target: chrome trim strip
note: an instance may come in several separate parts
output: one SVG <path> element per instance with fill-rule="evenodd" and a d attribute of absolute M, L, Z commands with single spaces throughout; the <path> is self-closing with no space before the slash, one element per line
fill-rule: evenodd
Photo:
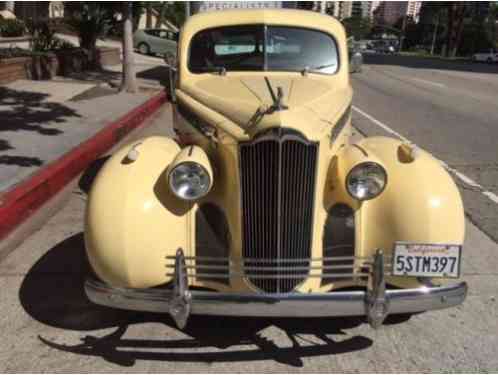
<path fill-rule="evenodd" d="M 330 142 L 331 144 L 336 140 L 338 136 L 347 124 L 351 114 L 351 109 L 352 107 L 351 102 L 346 108 L 339 119 L 331 130 L 330 138 Z"/>
<path fill-rule="evenodd" d="M 367 273 L 336 273 L 338 274 L 330 273 L 308 274 L 309 273 L 301 274 L 284 275 L 278 274 L 253 274 L 247 273 L 243 274 L 239 273 L 230 273 L 230 275 L 217 274 L 215 273 L 194 272 L 186 274 L 188 278 L 194 277 L 201 278 L 217 278 L 221 279 L 238 278 L 242 278 L 249 277 L 252 279 L 261 280 L 265 280 L 269 279 L 274 280 L 295 279 L 296 277 L 305 278 L 303 277 L 316 278 L 330 277 L 339 278 L 367 277 L 371 274 Z M 175 276 L 175 273 L 167 273 L 166 276 L 171 277 Z M 264 269 L 261 269 L 261 271 L 268 271 Z"/>
<path fill-rule="evenodd" d="M 278 261 L 285 263 L 290 262 L 299 262 L 308 261 L 312 262 L 333 261 L 358 260 L 362 260 L 373 261 L 374 257 L 347 256 L 333 256 L 335 257 L 312 258 L 283 258 Z M 195 257 L 191 256 L 187 256 L 183 258 L 187 261 L 193 261 L 197 260 L 206 261 L 221 261 L 234 263 L 239 262 L 243 263 L 252 262 L 275 262 L 274 260 L 270 260 L 266 258 L 241 258 L 237 260 L 233 258 L 211 257 L 197 256 Z M 177 258 L 174 256 L 167 256 L 166 259 L 173 260 Z M 390 259 L 390 256 L 384 256 L 385 259 Z"/>
<path fill-rule="evenodd" d="M 345 316 L 362 316 L 367 314 L 366 291 L 356 291 L 323 293 L 257 294 L 245 294 L 210 292 L 190 290 L 191 306 L 190 314 L 232 316 L 273 317 L 322 317 Z M 156 288 L 142 289 L 115 288 L 98 281 L 88 279 L 85 284 L 85 291 L 89 299 L 96 304 L 117 308 L 130 310 L 169 313 L 174 295 L 172 289 L 162 289 Z M 421 312 L 452 307 L 461 304 L 465 299 L 467 291 L 467 285 L 464 281 L 460 283 L 441 287 L 424 287 L 413 289 L 385 290 L 385 297 L 389 302 L 389 314 Z"/>
<path fill-rule="evenodd" d="M 286 271 L 290 270 L 295 271 L 323 270 L 325 270 L 351 269 L 355 265 L 334 265 L 330 266 L 313 266 L 303 267 L 281 266 L 272 266 L 268 267 L 264 266 L 259 267 L 251 266 L 241 266 L 241 269 L 245 271 Z M 232 268 L 228 265 L 189 265 L 184 267 L 184 269 L 188 270 L 192 269 L 197 270 L 229 270 Z"/>

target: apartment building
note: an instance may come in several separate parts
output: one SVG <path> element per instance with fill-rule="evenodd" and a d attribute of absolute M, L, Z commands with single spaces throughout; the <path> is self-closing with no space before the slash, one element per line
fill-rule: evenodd
<path fill-rule="evenodd" d="M 375 20 L 379 23 L 391 25 L 397 22 L 400 18 L 405 16 L 409 16 L 413 18 L 416 23 L 419 19 L 420 10 L 422 2 L 420 1 L 382 1 L 378 6 L 374 12 L 374 16 Z"/>
<path fill-rule="evenodd" d="M 345 1 L 328 1 L 327 4 L 327 13 L 341 20 L 346 18 L 355 17 L 368 18 L 372 19 L 373 15 L 373 11 L 380 2 L 378 1 L 355 1 L 351 2 Z"/>

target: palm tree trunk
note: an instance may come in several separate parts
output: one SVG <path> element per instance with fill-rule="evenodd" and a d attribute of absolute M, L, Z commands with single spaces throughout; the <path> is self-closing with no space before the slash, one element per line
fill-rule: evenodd
<path fill-rule="evenodd" d="M 461 4 L 457 25 L 456 24 L 455 37 L 454 44 L 452 52 L 452 57 L 456 57 L 461 41 L 463 33 L 465 18 L 466 4 Z"/>
<path fill-rule="evenodd" d="M 447 31 L 446 42 L 445 57 L 449 57 L 449 56 L 451 52 L 450 52 L 453 46 L 452 42 L 454 25 L 455 11 L 454 13 L 455 4 L 451 3 L 448 6 L 448 18 Z"/>
<path fill-rule="evenodd" d="M 122 70 L 123 74 L 122 79 L 122 83 L 120 91 L 124 91 L 132 93 L 136 93 L 138 90 L 134 63 L 133 44 L 133 25 L 132 2 L 124 2 L 123 6 L 123 65 Z"/>
<path fill-rule="evenodd" d="M 156 23 L 155 28 L 160 28 L 165 19 L 167 7 L 168 6 L 166 2 L 162 2 L 159 14 L 156 20 Z"/>
<path fill-rule="evenodd" d="M 152 28 L 152 2 L 147 2 L 146 5 L 146 28 Z"/>
<path fill-rule="evenodd" d="M 448 21 L 447 42 L 446 57 L 455 57 L 457 52 L 464 26 L 464 21 L 466 8 L 466 4 L 463 2 L 451 2 L 448 7 Z"/>

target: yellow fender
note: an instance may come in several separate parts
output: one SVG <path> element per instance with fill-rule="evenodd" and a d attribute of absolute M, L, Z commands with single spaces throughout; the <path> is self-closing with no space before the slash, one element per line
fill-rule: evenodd
<path fill-rule="evenodd" d="M 339 156 L 340 170 L 344 171 L 343 182 L 348 171 L 359 162 L 372 161 L 379 163 L 386 169 L 388 181 L 385 190 L 376 198 L 363 202 L 356 206 L 356 242 L 358 255 L 371 256 L 376 249 L 383 249 L 389 256 L 392 252 L 395 241 L 404 241 L 420 243 L 433 243 L 464 244 L 465 222 L 463 203 L 459 191 L 451 177 L 438 161 L 427 152 L 387 137 L 371 137 L 363 140 L 347 147 Z M 419 283 L 415 279 L 399 278 L 390 278 L 390 282 L 401 287 L 409 287 Z"/>
<path fill-rule="evenodd" d="M 193 204 L 181 200 L 173 195 L 168 187 L 167 175 L 168 167 L 179 153 L 181 149 L 174 140 L 164 137 L 151 137 L 134 142 L 122 148 L 107 161 L 97 176 L 90 192 L 86 215 L 85 242 L 89 260 L 96 273 L 103 281 L 112 286 L 119 287 L 148 288 L 168 282 L 171 278 L 166 276 L 166 256 L 174 255 L 178 248 L 186 249 L 189 243 L 188 214 Z"/>

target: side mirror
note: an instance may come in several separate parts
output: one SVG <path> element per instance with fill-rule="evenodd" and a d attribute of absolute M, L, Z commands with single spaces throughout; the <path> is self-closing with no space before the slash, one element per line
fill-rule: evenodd
<path fill-rule="evenodd" d="M 168 83 L 168 90 L 169 98 L 172 103 L 176 103 L 176 92 L 175 94 L 177 75 L 177 59 L 175 55 L 171 53 L 167 53 L 164 57 L 165 64 L 167 65 L 169 78 Z"/>

